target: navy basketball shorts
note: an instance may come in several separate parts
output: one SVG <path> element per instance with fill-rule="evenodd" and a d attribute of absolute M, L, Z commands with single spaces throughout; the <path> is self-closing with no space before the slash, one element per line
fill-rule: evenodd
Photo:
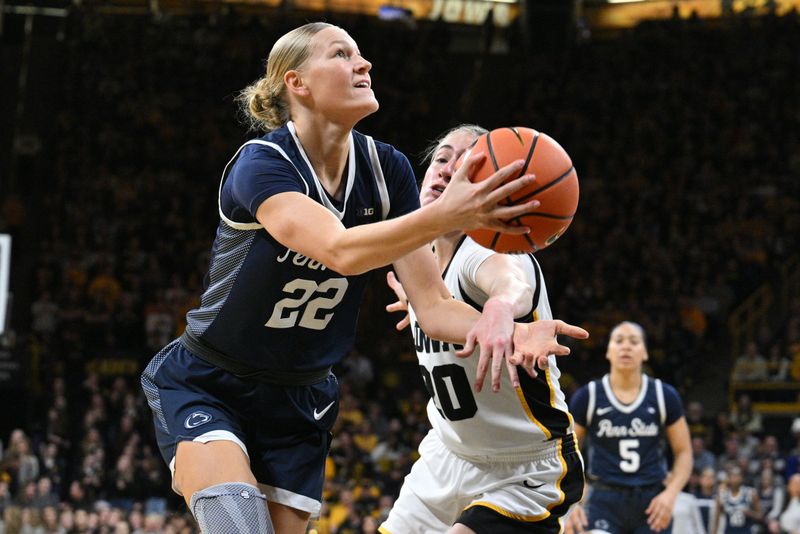
<path fill-rule="evenodd" d="M 651 530 L 647 523 L 647 516 L 645 512 L 651 500 L 663 490 L 663 485 L 658 484 L 650 486 L 623 488 L 594 487 L 589 497 L 586 509 L 589 532 L 600 534 L 652 534 L 656 531 Z M 671 534 L 672 523 L 659 534 Z"/>
<path fill-rule="evenodd" d="M 242 379 L 197 357 L 175 340 L 158 353 L 147 366 L 141 377 L 142 386 L 153 413 L 157 440 L 162 455 L 174 476 L 176 446 L 181 441 L 204 441 L 227 440 L 237 443 L 249 458 L 251 470 L 268 500 L 317 515 L 321 506 L 325 461 L 331 442 L 331 429 L 337 417 L 339 406 L 339 389 L 336 377 L 331 373 L 325 380 L 309 386 L 284 386 Z"/>

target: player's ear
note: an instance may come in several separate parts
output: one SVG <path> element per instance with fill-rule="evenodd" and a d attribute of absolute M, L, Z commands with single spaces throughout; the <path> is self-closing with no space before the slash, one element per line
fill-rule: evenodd
<path fill-rule="evenodd" d="M 643 361 L 648 361 L 649 357 L 649 354 L 647 350 L 645 348 L 644 353 Z"/>
<path fill-rule="evenodd" d="M 309 89 L 306 85 L 299 71 L 295 70 L 289 70 L 284 75 L 284 81 L 288 92 L 297 96 L 307 96 L 309 93 Z"/>

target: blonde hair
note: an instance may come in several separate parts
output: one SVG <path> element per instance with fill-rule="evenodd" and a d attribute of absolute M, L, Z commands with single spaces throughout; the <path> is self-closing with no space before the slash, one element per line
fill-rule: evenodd
<path fill-rule="evenodd" d="M 442 134 L 429 144 L 424 151 L 422 155 L 422 164 L 429 164 L 439 146 L 444 140 L 445 138 L 454 133 L 462 131 L 473 135 L 476 139 L 482 135 L 488 133 L 488 130 L 476 124 L 463 123 L 448 130 Z"/>
<path fill-rule="evenodd" d="M 290 120 L 290 111 L 283 78 L 287 71 L 299 68 L 311 54 L 310 41 L 321 30 L 335 26 L 322 22 L 316 22 L 303 25 L 285 34 L 275 42 L 267 59 L 265 75 L 241 91 L 236 99 L 240 106 L 243 115 L 251 130 L 270 131 L 279 128 Z"/>

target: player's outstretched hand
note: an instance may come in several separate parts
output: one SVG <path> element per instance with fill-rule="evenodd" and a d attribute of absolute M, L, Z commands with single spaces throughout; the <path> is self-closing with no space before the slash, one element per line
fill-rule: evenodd
<path fill-rule="evenodd" d="M 565 534 L 574 534 L 583 533 L 588 525 L 588 521 L 582 506 L 579 504 L 575 504 L 569 512 L 564 522 Z"/>
<path fill-rule="evenodd" d="M 645 512 L 650 529 L 656 532 L 659 532 L 667 528 L 671 520 L 675 502 L 677 496 L 668 490 L 664 490 L 653 498 Z"/>
<path fill-rule="evenodd" d="M 386 310 L 389 312 L 405 312 L 405 316 L 396 324 L 396 328 L 399 332 L 410 325 L 410 316 L 408 313 L 408 299 L 402 285 L 392 270 L 387 273 L 387 283 L 399 300 L 386 306 Z"/>
<path fill-rule="evenodd" d="M 535 181 L 534 175 L 525 175 L 518 178 L 525 161 L 519 160 L 508 164 L 483 181 L 473 184 L 470 179 L 479 168 L 486 156 L 480 152 L 469 156 L 453 176 L 444 192 L 435 202 L 437 206 L 437 214 L 450 225 L 452 229 L 470 230 L 484 228 L 512 234 L 527 234 L 530 230 L 524 226 L 514 226 L 504 222 L 534 210 L 541 204 L 536 200 L 513 206 L 498 205 L 500 201 L 510 196 L 515 192 Z"/>
<path fill-rule="evenodd" d="M 475 323 L 467 335 L 465 344 L 462 350 L 456 352 L 457 357 L 469 357 L 473 352 L 476 345 L 480 345 L 480 353 L 475 382 L 475 392 L 481 392 L 491 361 L 491 382 L 493 392 L 500 391 L 502 368 L 505 364 L 513 388 L 519 386 L 519 380 L 516 368 L 510 361 L 513 351 L 512 341 L 514 332 L 513 311 L 510 305 L 497 299 L 491 298 L 484 304 L 480 319 Z"/>
<path fill-rule="evenodd" d="M 523 366 L 531 377 L 536 377 L 536 372 L 533 366 L 537 365 L 541 369 L 545 369 L 548 364 L 548 359 L 550 355 L 564 356 L 570 354 L 570 349 L 558 343 L 556 336 L 560 334 L 569 336 L 578 339 L 585 339 L 589 337 L 589 333 L 582 328 L 568 324 L 560 320 L 542 320 L 524 324 L 519 323 L 515 325 L 513 354 L 510 359 L 512 364 Z"/>

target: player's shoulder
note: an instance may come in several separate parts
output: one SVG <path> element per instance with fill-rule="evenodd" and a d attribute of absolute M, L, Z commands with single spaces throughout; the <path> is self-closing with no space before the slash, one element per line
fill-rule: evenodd
<path fill-rule="evenodd" d="M 587 401 L 590 394 L 590 390 L 594 390 L 596 387 L 596 380 L 592 380 L 585 383 L 576 389 L 572 396 L 572 401 Z"/>
<path fill-rule="evenodd" d="M 291 137 L 285 127 L 270 132 L 262 136 L 245 141 L 238 149 L 235 156 L 236 164 L 240 166 L 247 166 L 253 164 L 268 164 L 276 162 L 288 160 L 290 154 L 294 152 L 291 147 Z"/>
<path fill-rule="evenodd" d="M 492 255 L 497 253 L 480 245 L 476 242 L 470 237 L 465 234 L 463 238 L 459 244 L 458 249 L 463 252 L 468 253 L 478 253 Z"/>
<path fill-rule="evenodd" d="M 680 395 L 677 389 L 672 385 L 659 379 L 653 379 L 654 383 L 660 384 L 664 395 L 671 398 L 680 399 Z"/>
<path fill-rule="evenodd" d="M 392 145 L 357 131 L 353 129 L 354 142 L 363 150 L 369 150 L 369 140 L 371 139 L 374 144 L 378 157 L 382 166 L 387 166 L 394 167 L 400 165 L 404 166 L 407 165 L 410 167 L 410 163 L 407 157 L 399 150 Z"/>

